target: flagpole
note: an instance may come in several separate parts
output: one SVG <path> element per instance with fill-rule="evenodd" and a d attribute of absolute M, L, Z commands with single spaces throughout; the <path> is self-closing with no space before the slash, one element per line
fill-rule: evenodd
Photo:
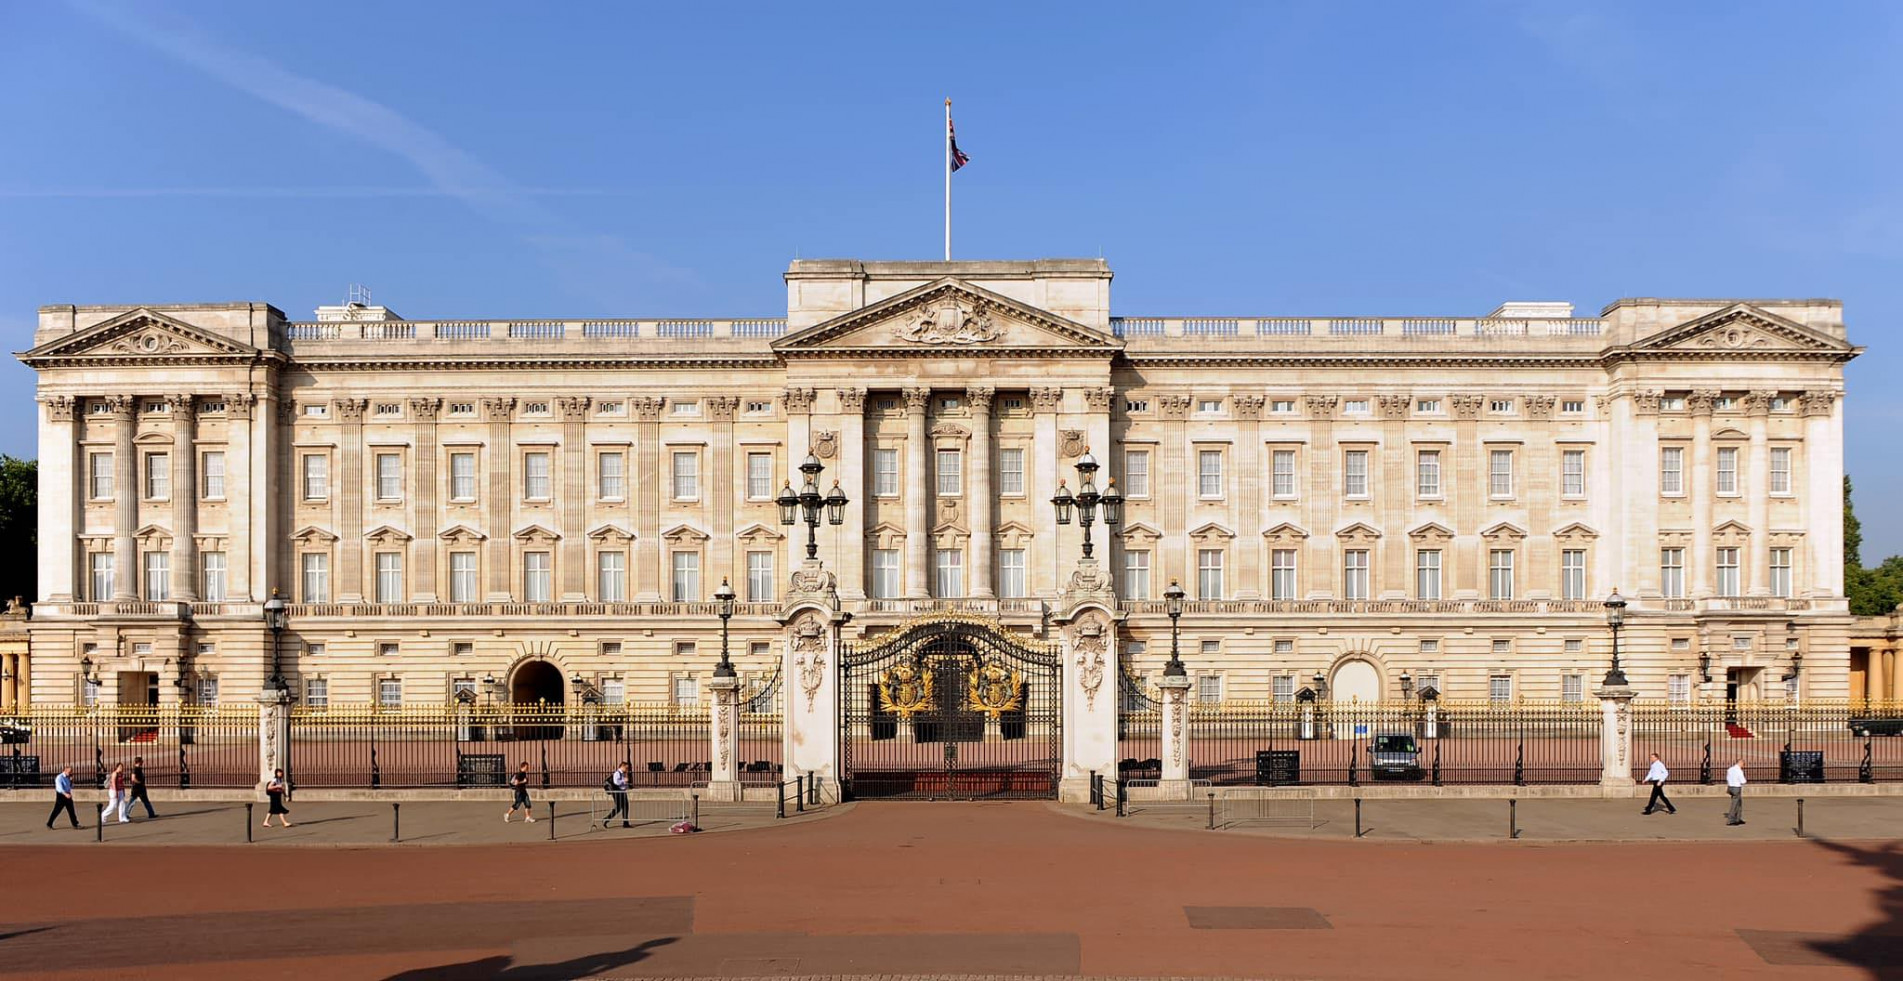
<path fill-rule="evenodd" d="M 951 101 L 948 97 L 945 101 L 946 127 L 944 137 L 945 166 L 944 171 L 944 261 L 951 262 L 951 188 L 952 158 L 950 132 L 951 122 Z"/>

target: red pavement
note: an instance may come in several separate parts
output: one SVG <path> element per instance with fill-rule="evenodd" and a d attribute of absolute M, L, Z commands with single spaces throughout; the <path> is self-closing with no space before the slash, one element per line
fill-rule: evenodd
<path fill-rule="evenodd" d="M 406 848 L 98 848 L 42 845 L 0 849 L 6 897 L 0 908 L 0 976 L 227 978 L 486 978 L 887 973 L 1395 978 L 1848 978 L 1903 977 L 1903 846 L 1798 842 L 1722 844 L 1474 845 L 1292 841 L 1214 833 L 1146 830 L 1072 816 L 1045 804 L 862 804 L 828 820 L 758 831 L 610 843 Z"/>

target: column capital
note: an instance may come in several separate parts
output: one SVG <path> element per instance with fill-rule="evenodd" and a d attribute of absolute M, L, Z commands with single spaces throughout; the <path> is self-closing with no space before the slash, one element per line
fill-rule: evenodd
<path fill-rule="evenodd" d="M 1813 416 L 1829 416 L 1838 393 L 1826 390 L 1807 390 L 1802 393 L 1801 403 L 1803 415 L 1808 417 Z"/>
<path fill-rule="evenodd" d="M 332 399 L 332 406 L 340 421 L 353 423 L 361 422 L 364 411 L 368 404 L 368 400 L 360 397 Z"/>
<path fill-rule="evenodd" d="M 562 396 L 555 400 L 558 413 L 564 422 L 579 422 L 585 420 L 587 411 L 591 405 L 591 399 L 586 396 Z M 718 404 L 723 399 L 717 398 L 711 401 Z"/>
<path fill-rule="evenodd" d="M 1478 395 L 1455 395 L 1450 397 L 1456 419 L 1462 421 L 1470 421 L 1478 419 L 1485 401 L 1485 397 Z"/>
<path fill-rule="evenodd" d="M 816 395 L 816 389 L 810 388 L 788 387 L 784 392 L 784 400 L 786 411 L 790 413 L 806 413 L 811 412 Z"/>
<path fill-rule="evenodd" d="M 1115 388 L 1107 386 L 1101 387 L 1088 387 L 1083 390 L 1087 408 L 1093 411 L 1107 411 L 1111 408 L 1115 394 Z"/>
<path fill-rule="evenodd" d="M 409 398 L 408 404 L 411 415 L 414 420 L 421 422 L 434 422 L 438 419 L 442 403 L 440 398 L 429 397 Z"/>
<path fill-rule="evenodd" d="M 637 396 L 629 399 L 631 409 L 638 421 L 646 423 L 655 422 L 659 420 L 663 407 L 663 400 L 657 397 L 649 396 Z"/>
<path fill-rule="evenodd" d="M 109 406 L 109 414 L 119 421 L 130 421 L 133 417 L 137 400 L 134 396 L 120 394 L 106 396 L 100 399 Z"/>
<path fill-rule="evenodd" d="M 1711 390 L 1698 390 L 1690 392 L 1687 398 L 1687 407 L 1691 415 L 1695 417 L 1708 417 L 1713 413 L 1714 405 L 1721 393 Z"/>
<path fill-rule="evenodd" d="M 996 389 L 990 386 L 968 386 L 965 391 L 966 401 L 973 412 L 990 413 Z"/>
<path fill-rule="evenodd" d="M 251 420 L 258 397 L 249 392 L 238 392 L 225 395 L 226 413 L 228 419 L 241 420 Z"/>
<path fill-rule="evenodd" d="M 1258 394 L 1233 395 L 1231 399 L 1232 408 L 1237 418 L 1248 421 L 1260 420 L 1262 407 L 1265 403 L 1265 398 Z"/>
<path fill-rule="evenodd" d="M 480 400 L 480 404 L 483 420 L 489 423 L 510 422 L 517 400 L 513 397 L 485 397 Z"/>
<path fill-rule="evenodd" d="M 923 414 L 928 406 L 931 393 L 931 388 L 922 388 L 913 387 L 903 389 L 902 394 L 905 402 L 908 415 L 914 415 Z"/>
<path fill-rule="evenodd" d="M 72 422 L 74 417 L 75 398 L 69 395 L 40 396 L 39 401 L 46 406 L 49 420 L 55 422 Z"/>
<path fill-rule="evenodd" d="M 1034 411 L 1038 413 L 1055 413 L 1061 409 L 1063 401 L 1063 389 L 1051 387 L 1031 388 L 1029 393 L 1032 400 Z"/>
<path fill-rule="evenodd" d="M 716 421 L 733 422 L 740 401 L 737 396 L 723 396 L 711 396 L 707 401 L 710 418 Z"/>
<path fill-rule="evenodd" d="M 853 387 L 838 389 L 836 392 L 842 412 L 856 414 L 863 413 L 867 393 L 864 388 Z"/>
<path fill-rule="evenodd" d="M 1662 392 L 1658 390 L 1641 390 L 1630 393 L 1630 397 L 1634 403 L 1636 413 L 1640 415 L 1649 415 L 1654 416 L 1659 413 L 1663 396 Z"/>
<path fill-rule="evenodd" d="M 1182 420 L 1187 418 L 1192 399 L 1189 395 L 1173 394 L 1159 397 L 1158 404 L 1162 417 L 1169 420 Z"/>
<path fill-rule="evenodd" d="M 1556 400 L 1552 395 L 1533 395 L 1526 397 L 1525 402 L 1529 418 L 1536 420 L 1550 420 Z"/>
<path fill-rule="evenodd" d="M 1411 397 L 1406 395 L 1383 395 L 1377 400 L 1381 410 L 1382 418 L 1391 420 L 1406 418 L 1412 401 Z M 1316 397 L 1310 396 L 1309 401 L 1310 412 L 1312 417 L 1318 416 L 1315 410 Z M 1332 403 L 1329 407 L 1331 415 L 1333 408 Z"/>
<path fill-rule="evenodd" d="M 1775 391 L 1750 391 L 1744 396 L 1743 403 L 1748 415 L 1755 417 L 1768 416 L 1772 399 L 1777 395 Z"/>
<path fill-rule="evenodd" d="M 194 395 L 181 393 L 166 396 L 166 401 L 169 406 L 175 425 L 182 422 L 189 423 L 193 418 L 196 412 L 196 400 Z"/>

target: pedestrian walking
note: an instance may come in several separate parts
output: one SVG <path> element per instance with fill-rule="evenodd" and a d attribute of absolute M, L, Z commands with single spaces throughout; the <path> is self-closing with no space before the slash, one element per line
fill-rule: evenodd
<path fill-rule="evenodd" d="M 1651 795 L 1646 806 L 1641 813 L 1649 816 L 1662 806 L 1670 814 L 1676 814 L 1675 807 L 1663 791 L 1669 776 L 1669 772 L 1657 753 L 1650 754 L 1651 764 L 1643 781 L 1652 785 Z"/>
<path fill-rule="evenodd" d="M 117 763 L 107 778 L 108 799 L 104 813 L 109 814 L 116 808 L 118 823 L 128 823 L 127 807 L 129 803 L 127 795 L 127 786 L 128 782 L 124 764 Z"/>
<path fill-rule="evenodd" d="M 48 829 L 52 828 L 55 820 L 63 810 L 69 818 L 74 829 L 79 829 L 81 825 L 77 817 L 74 805 L 72 779 L 72 768 L 70 765 L 62 768 L 55 778 L 54 787 L 56 796 L 53 808 L 46 823 Z"/>
<path fill-rule="evenodd" d="M 513 791 L 513 802 L 504 816 L 505 823 L 509 823 L 517 808 L 523 811 L 528 823 L 534 823 L 535 819 L 532 812 L 528 789 L 530 779 L 529 770 L 530 764 L 525 760 L 520 765 L 518 770 L 510 776 L 508 782 Z"/>
<path fill-rule="evenodd" d="M 276 769 L 271 780 L 267 782 L 265 789 L 269 803 L 268 811 L 262 826 L 269 827 L 271 816 L 278 815 L 282 828 L 291 828 L 288 818 L 289 810 L 285 803 L 288 790 L 282 769 Z"/>
<path fill-rule="evenodd" d="M 631 828 L 628 792 L 631 782 L 631 762 L 623 761 L 608 777 L 604 782 L 604 787 L 612 802 L 611 810 L 602 822 L 605 829 L 618 813 L 622 819 L 622 827 Z"/>
<path fill-rule="evenodd" d="M 1742 759 L 1738 758 L 1726 771 L 1726 781 L 1727 791 L 1730 799 L 1726 822 L 1728 826 L 1744 826 L 1742 796 L 1744 787 L 1747 782 L 1742 764 Z"/>
<path fill-rule="evenodd" d="M 129 790 L 129 799 L 125 809 L 130 809 L 130 803 L 134 801 L 142 803 L 149 819 L 153 819 L 157 817 L 150 798 L 142 764 L 142 757 L 135 756 L 131 770 L 131 778 Z"/>

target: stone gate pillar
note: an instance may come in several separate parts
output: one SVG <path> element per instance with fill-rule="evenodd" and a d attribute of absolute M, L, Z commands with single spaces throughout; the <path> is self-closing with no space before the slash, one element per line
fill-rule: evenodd
<path fill-rule="evenodd" d="M 259 768 L 260 778 L 256 788 L 260 794 L 279 768 L 286 769 L 288 779 L 292 776 L 290 764 L 290 693 L 286 690 L 266 687 L 256 698 L 259 708 Z"/>
<path fill-rule="evenodd" d="M 818 784 L 824 799 L 838 800 L 840 773 L 839 659 L 842 628 L 851 615 L 841 612 L 834 577 L 816 561 L 810 560 L 791 576 L 791 587 L 779 618 L 786 632 L 781 676 L 784 684 L 783 780 L 791 781 L 802 774 Z"/>
<path fill-rule="evenodd" d="M 1188 743 L 1188 694 L 1191 684 L 1187 676 L 1165 674 L 1158 682 L 1163 694 L 1163 762 L 1159 787 L 1162 796 L 1167 799 L 1187 799 L 1190 795 L 1190 763 Z"/>
<path fill-rule="evenodd" d="M 1628 686 L 1602 686 L 1593 693 L 1601 700 L 1602 712 L 1601 744 L 1602 766 L 1602 788 L 1630 788 L 1635 785 L 1631 772 L 1632 723 L 1631 704 L 1637 692 Z"/>
<path fill-rule="evenodd" d="M 1081 802 L 1089 799 L 1091 771 L 1115 779 L 1118 743 L 1117 624 L 1120 618 L 1108 576 L 1091 559 L 1079 565 L 1059 600 L 1059 612 L 1052 620 L 1061 630 L 1063 666 L 1063 760 L 1059 789 L 1060 800 Z"/>

